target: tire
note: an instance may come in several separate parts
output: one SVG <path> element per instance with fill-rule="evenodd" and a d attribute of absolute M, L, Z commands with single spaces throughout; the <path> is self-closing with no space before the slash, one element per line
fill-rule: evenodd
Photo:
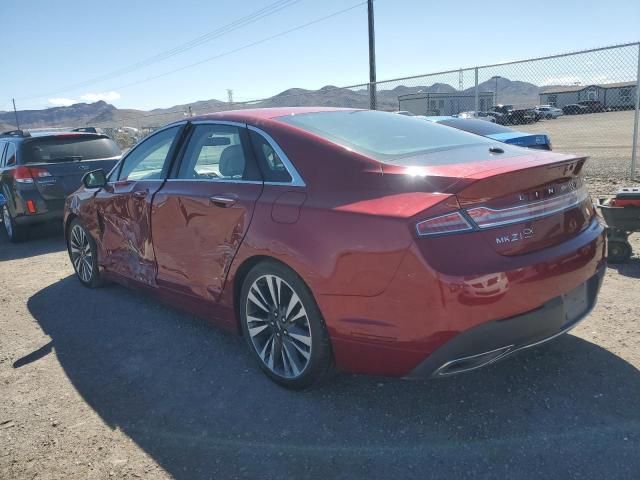
<path fill-rule="evenodd" d="M 549 120 L 553 119 L 553 115 L 551 114 L 547 114 L 545 118 L 548 120 Z"/>
<path fill-rule="evenodd" d="M 249 272 L 244 280 L 240 295 L 240 320 L 243 333 L 249 349 L 263 371 L 271 380 L 284 387 L 295 390 L 303 390 L 322 383 L 333 370 L 333 357 L 330 340 L 324 320 L 309 289 L 302 279 L 291 269 L 275 261 L 265 261 L 258 264 Z"/>
<path fill-rule="evenodd" d="M 613 264 L 624 263 L 628 261 L 632 254 L 632 248 L 628 241 L 624 240 L 609 240 L 608 245 L 608 262 Z"/>
<path fill-rule="evenodd" d="M 85 286 L 89 288 L 96 288 L 103 285 L 103 281 L 100 274 L 98 264 L 96 243 L 92 237 L 78 219 L 74 219 L 70 224 L 67 236 L 67 247 L 70 259 L 77 277 L 80 282 Z"/>
<path fill-rule="evenodd" d="M 28 227 L 17 224 L 11 215 L 7 205 L 5 204 L 2 208 L 2 218 L 5 231 L 9 239 L 13 243 L 18 243 L 26 240 L 28 236 Z"/>

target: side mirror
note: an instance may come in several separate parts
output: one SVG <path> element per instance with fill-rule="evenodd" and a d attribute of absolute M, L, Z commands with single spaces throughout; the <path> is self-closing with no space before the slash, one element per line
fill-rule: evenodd
<path fill-rule="evenodd" d="M 85 174 L 82 178 L 82 183 L 84 187 L 89 189 L 98 188 L 104 188 L 107 184 L 107 179 L 106 174 L 103 169 L 96 169 L 98 170 L 91 171 Z"/>

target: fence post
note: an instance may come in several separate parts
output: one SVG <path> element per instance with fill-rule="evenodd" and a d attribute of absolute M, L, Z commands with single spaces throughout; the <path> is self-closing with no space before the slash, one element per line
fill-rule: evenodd
<path fill-rule="evenodd" d="M 638 63 L 636 79 L 635 96 L 635 107 L 634 124 L 632 146 L 631 171 L 631 181 L 635 180 L 638 144 L 638 132 L 640 117 L 640 42 L 638 45 Z"/>
<path fill-rule="evenodd" d="M 475 94 L 475 108 L 476 116 L 479 109 L 479 86 L 478 88 L 479 82 L 478 84 L 479 76 L 479 71 L 478 67 L 475 67 L 475 90 L 474 88 Z"/>

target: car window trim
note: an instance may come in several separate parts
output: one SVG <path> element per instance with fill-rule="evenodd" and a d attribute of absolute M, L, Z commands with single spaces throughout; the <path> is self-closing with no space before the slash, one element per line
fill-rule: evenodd
<path fill-rule="evenodd" d="M 288 182 L 264 181 L 265 185 L 279 185 L 283 186 L 306 187 L 306 184 L 297 170 L 289 158 L 278 144 L 268 133 L 261 129 L 252 125 L 247 125 L 248 129 L 262 136 L 276 153 L 284 165 L 292 180 Z"/>
<path fill-rule="evenodd" d="M 175 164 L 172 168 L 170 174 L 166 180 L 168 182 L 201 182 L 218 183 L 241 184 L 254 184 L 261 185 L 267 182 L 260 180 L 227 179 L 221 178 L 217 179 L 213 178 L 209 179 L 188 179 L 176 178 L 178 174 L 181 162 L 183 161 L 193 128 L 190 128 L 200 125 L 218 125 L 231 126 L 243 129 L 247 129 L 247 124 L 238 122 L 223 120 L 196 120 L 189 122 L 189 132 L 184 141 Z M 247 147 L 241 139 L 241 145 L 246 156 Z"/>
<path fill-rule="evenodd" d="M 119 177 L 122 167 L 129 156 L 131 154 L 140 146 L 158 134 L 166 130 L 177 126 L 183 128 L 180 128 L 176 135 L 177 142 L 173 145 L 168 153 L 168 158 L 169 162 L 168 167 L 165 171 L 163 164 L 164 178 L 160 179 L 155 179 L 143 180 L 146 182 L 162 182 L 166 181 L 174 162 L 177 151 L 183 140 L 184 127 L 189 122 L 185 121 L 175 122 L 160 128 L 149 135 L 129 150 L 120 160 L 116 165 L 108 174 L 109 179 L 108 184 L 114 184 L 120 182 L 125 182 L 130 180 L 120 180 L 116 177 Z M 113 180 L 110 178 L 113 173 L 117 179 Z M 132 180 L 136 182 L 140 180 Z"/>

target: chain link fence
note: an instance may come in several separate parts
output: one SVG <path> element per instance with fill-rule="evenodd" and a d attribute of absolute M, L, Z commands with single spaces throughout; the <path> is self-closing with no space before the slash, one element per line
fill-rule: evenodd
<path fill-rule="evenodd" d="M 148 114 L 122 119 L 119 125 L 109 121 L 104 124 L 123 146 L 127 147 L 161 125 L 196 114 L 218 111 L 252 108 L 310 106 L 370 108 L 370 88 L 375 88 L 376 109 L 387 111 L 405 111 L 414 115 L 440 116 L 466 114 L 490 120 L 518 130 L 549 135 L 555 151 L 585 155 L 591 157 L 586 172 L 595 194 L 609 193 L 617 184 L 637 178 L 635 174 L 638 153 L 638 78 L 640 74 L 640 42 L 558 55 L 466 68 L 377 82 L 372 85 L 367 83 L 342 87 L 329 86 L 316 90 L 291 89 L 269 98 L 233 103 L 217 101 L 201 102 L 196 106 L 166 111 L 155 111 Z"/>

